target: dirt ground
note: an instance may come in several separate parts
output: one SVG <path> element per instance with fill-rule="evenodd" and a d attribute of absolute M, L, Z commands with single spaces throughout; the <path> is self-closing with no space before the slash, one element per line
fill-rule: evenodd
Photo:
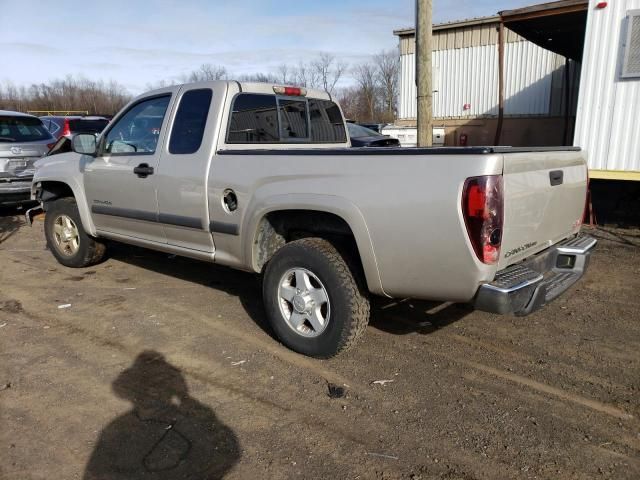
<path fill-rule="evenodd" d="M 327 362 L 309 359 L 288 351 L 273 339 L 264 325 L 259 280 L 250 274 L 122 245 L 112 246 L 109 260 L 93 268 L 74 270 L 59 266 L 45 247 L 42 221 L 28 228 L 14 209 L 0 213 L 0 479 L 203 479 L 207 478 L 458 479 L 639 479 L 640 475 L 640 230 L 590 229 L 601 240 L 587 276 L 563 297 L 528 318 L 500 317 L 473 311 L 466 306 L 376 299 L 371 323 L 362 342 L 353 351 Z"/>

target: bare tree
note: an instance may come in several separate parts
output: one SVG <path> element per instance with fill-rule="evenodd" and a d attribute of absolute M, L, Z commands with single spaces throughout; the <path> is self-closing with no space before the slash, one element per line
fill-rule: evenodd
<path fill-rule="evenodd" d="M 375 64 L 371 63 L 363 63 L 355 67 L 353 74 L 359 88 L 362 99 L 366 103 L 368 118 L 365 120 L 373 121 L 375 119 L 378 101 L 378 95 L 380 90 L 378 86 L 377 70 Z"/>
<path fill-rule="evenodd" d="M 199 69 L 193 71 L 186 77 L 186 81 L 190 82 L 207 81 L 212 81 L 219 80 L 227 78 L 227 69 L 223 66 L 214 65 L 209 63 L 205 63 L 200 66 Z"/>
<path fill-rule="evenodd" d="M 319 78 L 316 70 L 309 65 L 301 61 L 296 68 L 294 76 L 295 80 L 295 84 L 303 87 L 314 88 L 319 86 Z"/>
<path fill-rule="evenodd" d="M 337 61 L 334 55 L 327 53 L 321 53 L 317 59 L 311 62 L 310 66 L 314 73 L 321 88 L 329 93 L 333 93 L 336 85 L 347 68 L 347 64 L 343 62 Z"/>
<path fill-rule="evenodd" d="M 116 112 L 129 101 L 130 96 L 124 87 L 113 81 L 106 83 L 102 81 L 93 81 L 82 77 L 76 78 L 69 76 L 63 79 L 57 79 L 47 83 L 33 84 L 28 87 L 24 86 L 17 88 L 12 83 L 6 83 L 0 90 L 0 109 L 23 111 L 56 111 L 83 110 L 91 113 L 112 114 Z"/>
<path fill-rule="evenodd" d="M 282 64 L 278 66 L 277 71 L 278 82 L 285 85 L 287 84 L 294 83 L 295 79 L 291 77 L 293 77 L 295 73 L 287 64 Z"/>
<path fill-rule="evenodd" d="M 279 83 L 279 79 L 276 75 L 269 73 L 265 73 L 259 72 L 257 73 L 240 75 L 238 78 L 239 81 L 248 82 L 270 83 L 272 84 Z"/>
<path fill-rule="evenodd" d="M 392 50 L 383 51 L 374 56 L 374 61 L 377 71 L 377 79 L 380 86 L 382 100 L 385 107 L 384 118 L 385 121 L 393 121 L 395 114 L 394 112 L 398 94 L 399 57 L 396 52 Z"/>

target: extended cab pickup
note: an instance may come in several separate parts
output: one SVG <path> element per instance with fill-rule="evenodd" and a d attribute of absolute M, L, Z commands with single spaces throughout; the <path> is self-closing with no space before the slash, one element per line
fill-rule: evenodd
<path fill-rule="evenodd" d="M 103 259 L 106 238 L 263 274 L 263 301 L 269 321 L 278 339 L 294 350 L 316 357 L 330 357 L 351 346 L 368 325 L 370 294 L 471 303 L 483 311 L 524 315 L 538 309 L 569 288 L 585 271 L 595 239 L 579 235 L 587 186 L 587 169 L 582 153 L 576 148 L 351 148 L 340 107 L 325 92 L 263 84 L 220 81 L 168 87 L 142 95 L 125 107 L 100 136 L 77 134 L 73 139 L 73 152 L 50 156 L 38 162 L 31 193 L 46 211 L 45 232 L 49 248 L 60 263 L 70 267 L 85 267 Z"/>

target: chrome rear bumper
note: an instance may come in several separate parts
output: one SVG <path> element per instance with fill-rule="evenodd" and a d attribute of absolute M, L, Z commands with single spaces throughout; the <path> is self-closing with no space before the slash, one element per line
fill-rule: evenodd
<path fill-rule="evenodd" d="M 559 243 L 517 265 L 512 266 L 497 273 L 494 281 L 482 285 L 479 289 L 474 302 L 475 309 L 500 314 L 507 314 L 526 315 L 542 307 L 556 298 L 578 281 L 586 271 L 591 253 L 598 240 L 586 235 L 572 238 Z"/>

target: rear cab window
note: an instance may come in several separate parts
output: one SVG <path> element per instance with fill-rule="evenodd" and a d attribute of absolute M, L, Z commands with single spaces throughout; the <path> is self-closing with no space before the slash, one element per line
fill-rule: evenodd
<path fill-rule="evenodd" d="M 338 106 L 330 100 L 302 97 L 294 97 L 255 93 L 238 93 L 233 100 L 228 125 L 227 144 L 242 144 L 331 143 L 347 143 L 343 117 Z"/>
<path fill-rule="evenodd" d="M 26 116 L 1 115 L 0 118 L 0 143 L 12 143 L 38 141 L 44 141 L 52 139 L 51 135 L 39 118 Z"/>

